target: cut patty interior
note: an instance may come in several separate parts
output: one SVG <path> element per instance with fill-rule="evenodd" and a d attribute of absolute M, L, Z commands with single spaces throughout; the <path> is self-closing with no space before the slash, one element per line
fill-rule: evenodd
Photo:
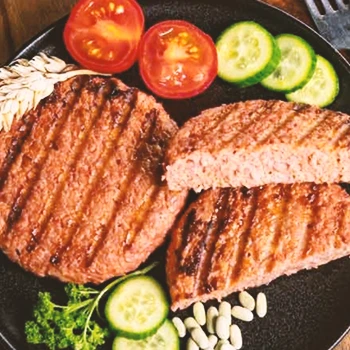
<path fill-rule="evenodd" d="M 254 187 L 272 183 L 289 183 L 304 182 L 329 183 L 350 182 L 350 116 L 341 113 L 304 105 L 279 101 L 269 101 L 257 100 L 236 103 L 207 110 L 197 117 L 190 119 L 180 130 L 171 142 L 167 155 L 166 177 L 169 187 L 173 190 L 191 188 L 198 192 L 204 189 L 223 187 Z"/>

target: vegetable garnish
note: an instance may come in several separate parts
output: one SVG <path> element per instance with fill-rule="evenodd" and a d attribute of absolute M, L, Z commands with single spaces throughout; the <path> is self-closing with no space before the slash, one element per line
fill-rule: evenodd
<path fill-rule="evenodd" d="M 166 320 L 160 327 L 155 334 L 151 336 L 144 339 L 139 340 L 129 339 L 118 335 L 115 339 L 112 346 L 112 350 L 152 350 L 179 350 L 180 346 L 179 338 L 176 330 L 174 326 L 171 321 Z"/>
<path fill-rule="evenodd" d="M 108 299 L 105 309 L 105 315 L 111 327 L 116 330 L 119 335 L 134 339 L 142 339 L 154 334 L 163 323 L 167 316 L 169 311 L 169 305 L 164 290 L 156 280 L 149 276 L 137 276 L 129 279 L 118 285 Z"/>
<path fill-rule="evenodd" d="M 28 343 L 39 344 L 46 344 L 50 350 L 58 349 L 71 348 L 78 350 L 93 350 L 104 343 L 109 334 L 109 329 L 103 327 L 97 322 L 92 319 L 94 312 L 99 313 L 98 308 L 102 297 L 114 287 L 129 278 L 146 274 L 158 264 L 154 263 L 147 267 L 119 278 L 113 281 L 100 291 L 95 289 L 79 285 L 69 284 L 64 288 L 68 297 L 68 303 L 64 306 L 58 305 L 52 302 L 50 293 L 46 292 L 40 292 L 38 302 L 34 310 L 34 320 L 26 322 L 25 331 Z"/>
<path fill-rule="evenodd" d="M 250 86 L 260 82 L 263 79 L 270 75 L 275 69 L 280 61 L 281 54 L 275 39 L 267 30 L 257 23 L 250 21 L 245 21 L 236 23 L 225 30 L 219 37 L 216 44 L 219 61 L 219 76 L 224 80 L 242 87 Z"/>
<path fill-rule="evenodd" d="M 286 95 L 287 100 L 299 103 L 304 103 L 312 105 L 316 105 L 321 107 L 325 107 L 333 103 L 339 92 L 339 79 L 335 70 L 331 63 L 322 56 L 317 55 L 316 69 L 312 77 L 306 85 L 302 88 L 296 91 Z"/>
<path fill-rule="evenodd" d="M 215 78 L 217 73 L 218 66 L 216 49 L 212 38 L 206 34 L 197 27 L 185 21 L 179 20 L 170 20 L 158 23 L 149 29 L 141 40 L 139 59 L 140 73 L 147 87 L 156 94 L 165 98 L 179 99 L 192 97 L 201 93 L 208 88 Z"/>
<path fill-rule="evenodd" d="M 80 0 L 73 9 L 64 30 L 64 41 L 67 49 L 74 59 L 79 62 L 82 66 L 101 72 L 110 73 L 117 73 L 126 70 L 132 66 L 137 59 L 138 47 L 139 43 L 144 27 L 144 17 L 142 9 L 135 0 Z"/>
<path fill-rule="evenodd" d="M 312 47 L 302 38 L 298 36 L 290 34 L 281 34 L 276 37 L 277 43 L 281 51 L 281 61 L 273 73 L 262 81 L 262 85 L 268 89 L 275 91 L 289 93 L 297 90 L 303 87 L 312 78 L 316 65 L 316 55 Z"/>
<path fill-rule="evenodd" d="M 287 100 L 295 102 L 324 107 L 333 103 L 339 92 L 339 80 L 336 72 L 331 63 L 324 58 L 316 54 L 310 44 L 301 37 L 291 34 L 280 34 L 274 38 L 264 27 L 254 21 L 242 21 L 234 24 L 222 32 L 216 43 L 218 53 L 219 69 L 218 73 L 219 77 L 240 87 L 246 87 L 260 82 L 266 88 L 273 91 L 285 93 Z"/>

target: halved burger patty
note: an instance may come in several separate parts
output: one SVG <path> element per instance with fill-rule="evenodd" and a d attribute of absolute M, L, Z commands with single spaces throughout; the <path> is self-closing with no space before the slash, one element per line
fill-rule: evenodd
<path fill-rule="evenodd" d="M 167 152 L 166 179 L 171 190 L 190 188 L 200 191 L 204 189 L 222 187 L 253 187 L 271 183 L 287 183 L 304 182 L 327 183 L 350 182 L 350 116 L 341 113 L 288 102 L 255 100 L 226 105 L 204 111 L 201 115 L 188 121 L 173 139 Z"/>
<path fill-rule="evenodd" d="M 186 191 L 172 193 L 161 180 L 164 150 L 169 140 L 177 131 L 177 127 L 164 110 L 153 98 L 133 88 L 127 87 L 116 79 L 97 77 L 77 77 L 56 86 L 54 93 L 41 103 L 35 111 L 30 112 L 13 124 L 10 132 L 0 134 L 0 247 L 12 260 L 40 276 L 54 276 L 62 280 L 79 283 L 92 282 L 97 283 L 137 268 L 164 239 L 185 201 Z"/>
<path fill-rule="evenodd" d="M 302 269 L 314 268 L 330 261 L 350 254 L 350 196 L 338 185 L 317 185 L 310 183 L 287 185 L 269 185 L 250 189 L 242 188 L 238 189 L 226 188 L 206 191 L 188 208 L 174 229 L 167 256 L 167 278 L 171 296 L 173 310 L 185 308 L 199 300 L 220 299 L 234 292 L 265 284 L 285 274 L 290 275 Z"/>

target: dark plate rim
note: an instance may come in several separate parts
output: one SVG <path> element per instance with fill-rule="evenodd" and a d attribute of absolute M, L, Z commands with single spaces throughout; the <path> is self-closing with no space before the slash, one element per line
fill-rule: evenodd
<path fill-rule="evenodd" d="M 342 63 L 350 75 L 350 62 L 347 61 L 340 51 L 335 48 L 322 36 L 313 28 L 309 25 L 287 12 L 275 6 L 266 3 L 259 0 L 247 0 L 250 2 L 255 3 L 259 6 L 267 8 L 271 11 L 279 15 L 281 14 L 285 16 L 290 20 L 296 22 L 299 26 L 303 27 L 314 34 L 320 40 L 329 47 Z M 69 13 L 51 24 L 23 44 L 4 65 L 9 65 L 18 59 L 22 57 L 26 50 L 33 46 L 44 37 L 57 27 L 56 26 L 67 20 Z M 17 350 L 11 342 L 5 335 L 3 331 L 0 328 L 0 345 L 6 346 L 10 350 Z M 345 331 L 339 338 L 328 350 L 334 350 L 336 346 L 340 344 L 347 334 L 350 334 L 350 325 Z"/>

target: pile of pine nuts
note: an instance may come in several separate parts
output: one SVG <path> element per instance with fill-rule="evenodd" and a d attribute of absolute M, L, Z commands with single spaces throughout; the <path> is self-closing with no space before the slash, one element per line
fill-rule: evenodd
<path fill-rule="evenodd" d="M 241 330 L 236 324 L 232 324 L 232 320 L 231 316 L 242 321 L 249 322 L 253 320 L 254 316 L 253 311 L 261 318 L 265 317 L 267 310 L 267 301 L 265 293 L 258 293 L 256 300 L 246 291 L 239 293 L 239 301 L 241 306 L 232 306 L 226 301 L 221 302 L 218 308 L 212 306 L 205 310 L 204 304 L 200 302 L 196 302 L 193 306 L 193 317 L 188 317 L 183 321 L 178 317 L 174 317 L 172 321 L 178 332 L 180 338 L 184 338 L 189 331 L 190 336 L 187 341 L 187 350 L 240 350 L 243 345 L 243 340 Z M 206 326 L 206 333 L 203 328 Z"/>

